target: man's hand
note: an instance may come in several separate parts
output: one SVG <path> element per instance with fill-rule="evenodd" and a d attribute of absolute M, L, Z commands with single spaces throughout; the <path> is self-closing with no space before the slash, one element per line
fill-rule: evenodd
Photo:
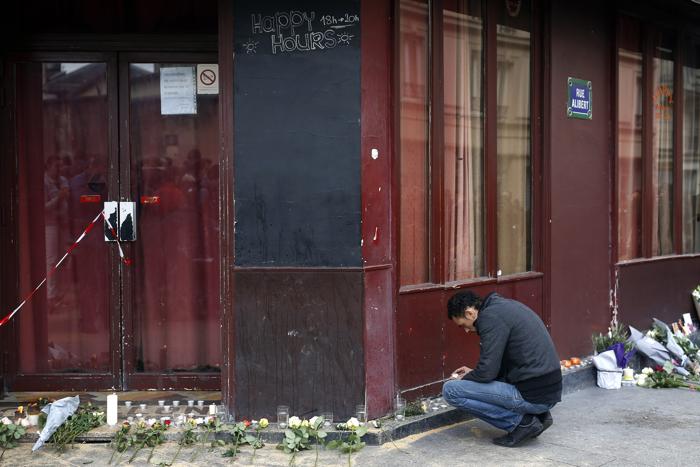
<path fill-rule="evenodd" d="M 451 375 L 451 379 L 459 380 L 461 379 L 468 373 L 473 370 L 471 368 L 464 366 L 462 366 L 454 371 Z"/>

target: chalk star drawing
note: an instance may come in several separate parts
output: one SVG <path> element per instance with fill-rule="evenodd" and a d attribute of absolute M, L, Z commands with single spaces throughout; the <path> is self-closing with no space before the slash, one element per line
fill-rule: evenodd
<path fill-rule="evenodd" d="M 338 42 L 342 44 L 349 45 L 351 40 L 354 36 L 349 34 L 345 32 L 343 32 L 338 35 Z"/>
<path fill-rule="evenodd" d="M 257 51 L 257 47 L 259 43 L 259 41 L 254 41 L 250 38 L 248 41 L 242 44 L 244 50 L 245 50 L 246 54 L 255 54 Z"/>

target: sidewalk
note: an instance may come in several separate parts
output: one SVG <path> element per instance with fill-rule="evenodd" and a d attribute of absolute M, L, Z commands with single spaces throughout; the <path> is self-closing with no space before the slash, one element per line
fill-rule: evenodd
<path fill-rule="evenodd" d="M 700 394 L 686 390 L 635 388 L 613 391 L 591 388 L 566 396 L 563 402 L 553 409 L 555 424 L 539 438 L 519 448 L 501 448 L 492 444 L 490 439 L 502 433 L 480 421 L 474 420 L 416 435 L 377 447 L 368 446 L 352 458 L 352 466 L 477 466 L 529 465 L 536 466 L 676 466 L 697 464 L 697 453 L 700 446 Z M 105 444 L 81 445 L 59 456 L 48 446 L 32 455 L 29 444 L 22 445 L 6 452 L 1 465 L 13 466 L 106 465 L 112 452 Z M 190 463 L 191 449 L 183 449 L 176 465 L 220 466 L 233 464 L 251 465 L 251 449 L 246 447 L 235 462 L 221 456 L 221 451 L 199 454 L 196 463 Z M 254 466 L 288 466 L 289 456 L 269 445 L 256 454 Z M 347 466 L 347 455 L 321 451 L 318 466 Z M 171 461 L 177 447 L 173 442 L 156 449 L 151 465 Z M 298 454 L 294 465 L 314 466 L 314 455 L 312 451 Z M 144 465 L 148 452 L 140 453 L 134 465 Z M 121 465 L 127 465 L 123 457 Z"/>

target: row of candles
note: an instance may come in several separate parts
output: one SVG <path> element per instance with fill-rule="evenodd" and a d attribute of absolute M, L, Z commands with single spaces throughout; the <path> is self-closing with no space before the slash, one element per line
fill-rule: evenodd
<path fill-rule="evenodd" d="M 116 425 L 118 420 L 118 395 L 114 393 L 107 396 L 107 423 L 110 427 Z M 208 408 L 208 415 L 217 415 L 221 417 L 225 415 L 225 409 L 223 405 L 210 404 Z M 170 413 L 171 406 L 166 404 L 166 400 L 159 400 L 158 405 L 164 413 Z M 193 400 L 187 400 L 187 408 L 193 409 L 195 405 L 195 401 Z M 203 400 L 200 400 L 196 402 L 198 409 L 203 409 L 205 404 Z M 132 409 L 132 401 L 125 401 L 124 406 L 128 409 Z M 146 410 L 148 404 L 140 403 L 139 408 L 142 412 Z M 176 400 L 172 402 L 172 407 L 177 408 L 179 407 L 181 401 Z M 196 415 L 193 411 L 192 416 Z M 136 414 L 137 417 L 142 414 Z"/>
<path fill-rule="evenodd" d="M 426 413 L 447 408 L 448 406 L 442 397 L 432 399 L 428 398 L 420 399 L 420 406 L 422 411 Z M 112 426 L 117 423 L 117 412 L 118 396 L 115 394 L 107 396 L 107 423 Z M 290 412 L 288 406 L 281 405 L 277 407 L 277 421 L 279 428 L 283 429 L 287 428 L 289 422 Z M 405 418 L 406 402 L 404 398 L 397 396 L 394 403 L 394 415 L 396 420 L 400 421 Z M 367 424 L 367 411 L 364 403 L 356 406 L 355 416 L 360 424 Z M 223 405 L 210 404 L 208 411 L 209 415 L 217 415 L 224 418 L 226 412 Z M 333 422 L 333 412 L 325 412 L 321 414 L 324 420 L 324 426 L 327 427 L 331 426 Z M 170 405 L 166 405 L 164 400 L 158 400 L 158 406 L 166 413 L 170 413 Z M 194 408 L 195 404 L 194 400 L 187 400 L 187 408 Z M 204 400 L 198 400 L 196 404 L 200 410 L 204 408 Z M 181 402 L 176 400 L 171 402 L 174 408 L 178 408 Z M 142 402 L 139 406 L 141 411 L 145 411 L 148 405 Z M 126 408 L 129 409 L 133 406 L 131 401 L 124 402 Z"/>

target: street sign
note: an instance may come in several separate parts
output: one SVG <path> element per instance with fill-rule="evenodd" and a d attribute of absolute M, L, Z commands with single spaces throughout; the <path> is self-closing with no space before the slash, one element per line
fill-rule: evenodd
<path fill-rule="evenodd" d="M 569 77 L 567 81 L 568 87 L 567 116 L 570 118 L 575 118 L 591 120 L 592 118 L 592 85 L 591 81 L 578 79 Z"/>

